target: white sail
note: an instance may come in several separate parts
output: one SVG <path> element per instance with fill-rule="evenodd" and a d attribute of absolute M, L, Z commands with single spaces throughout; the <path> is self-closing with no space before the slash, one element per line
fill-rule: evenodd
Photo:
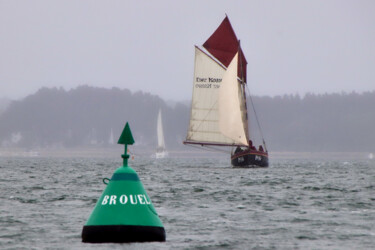
<path fill-rule="evenodd" d="M 165 143 L 163 131 L 163 128 L 161 114 L 161 110 L 159 110 L 157 124 L 157 132 L 158 144 L 158 148 L 163 149 L 165 149 Z"/>
<path fill-rule="evenodd" d="M 167 155 L 168 157 L 168 152 L 166 150 L 165 146 L 165 142 L 163 130 L 162 119 L 161 114 L 161 110 L 159 110 L 157 122 L 157 132 L 158 146 L 157 146 L 155 155 L 152 157 L 159 158 L 165 158 Z"/>
<path fill-rule="evenodd" d="M 245 128 L 247 128 L 244 123 L 243 116 L 244 111 L 240 109 L 243 107 L 243 97 L 241 88 L 240 83 L 237 76 L 238 66 L 238 52 L 232 60 L 223 76 L 222 81 L 220 88 L 219 95 L 219 122 L 220 132 L 227 137 L 239 144 L 248 145 L 248 142 L 246 134 Z"/>
<path fill-rule="evenodd" d="M 111 128 L 110 136 L 108 142 L 109 144 L 113 145 L 114 144 L 114 140 L 113 129 Z"/>
<path fill-rule="evenodd" d="M 195 52 L 195 66 L 193 86 L 193 92 L 190 122 L 186 141 L 189 142 L 207 144 L 234 145 L 234 144 L 247 145 L 246 140 L 246 136 L 239 141 L 237 137 L 235 139 L 227 134 L 223 133 L 220 127 L 219 102 L 219 94 L 222 84 L 223 76 L 226 71 L 225 67 L 212 57 L 208 52 L 204 52 L 200 49 L 196 47 Z M 240 103 L 235 109 L 240 111 L 241 107 Z"/>

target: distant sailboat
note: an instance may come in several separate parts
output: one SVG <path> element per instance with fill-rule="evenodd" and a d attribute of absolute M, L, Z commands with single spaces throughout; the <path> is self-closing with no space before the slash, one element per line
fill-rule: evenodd
<path fill-rule="evenodd" d="M 195 63 L 192 100 L 189 126 L 187 136 L 184 144 L 198 145 L 203 146 L 226 146 L 232 148 L 231 159 L 231 164 L 235 167 L 268 167 L 268 154 L 264 139 L 263 140 L 263 145 L 256 149 L 252 144 L 249 133 L 249 127 L 245 89 L 246 81 L 246 67 L 247 63 L 233 29 L 227 16 L 217 29 L 203 45 L 203 48 L 195 46 Z"/>
<path fill-rule="evenodd" d="M 157 122 L 157 133 L 158 145 L 156 149 L 155 158 L 165 158 L 167 155 L 168 157 L 168 152 L 166 150 L 165 146 L 165 142 L 163 130 L 162 119 L 161 114 L 161 110 L 159 109 L 158 117 Z"/>
<path fill-rule="evenodd" d="M 108 142 L 111 146 L 112 145 L 114 144 L 114 140 L 113 129 L 111 128 L 110 136 Z"/>

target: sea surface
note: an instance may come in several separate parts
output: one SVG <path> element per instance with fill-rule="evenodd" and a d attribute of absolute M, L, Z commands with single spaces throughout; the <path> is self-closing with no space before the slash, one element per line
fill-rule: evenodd
<path fill-rule="evenodd" d="M 167 240 L 163 243 L 99 244 L 81 243 L 82 228 L 106 186 L 102 182 L 102 178 L 110 178 L 115 170 L 122 165 L 122 158 L 80 158 L 0 157 L 0 249 L 375 249 L 375 160 L 335 160 L 273 159 L 269 168 L 247 169 L 232 169 L 227 158 L 177 158 L 156 160 L 148 158 L 137 157 L 128 164 L 136 170 L 166 230 Z"/>

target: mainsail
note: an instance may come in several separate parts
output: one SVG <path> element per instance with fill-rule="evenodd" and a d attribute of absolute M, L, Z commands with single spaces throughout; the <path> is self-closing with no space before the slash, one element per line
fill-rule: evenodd
<path fill-rule="evenodd" d="M 226 17 L 220 26 L 208 40 L 204 43 L 203 48 L 195 47 L 195 61 L 192 103 L 189 127 L 185 144 L 215 145 L 220 146 L 232 146 L 236 145 L 243 146 L 248 145 L 248 126 L 245 96 L 243 85 L 246 78 L 246 60 L 243 54 L 238 41 L 227 17 Z"/>

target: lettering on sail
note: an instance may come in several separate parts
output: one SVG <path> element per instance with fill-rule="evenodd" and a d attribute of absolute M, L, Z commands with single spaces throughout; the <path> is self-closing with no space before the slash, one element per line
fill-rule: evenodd
<path fill-rule="evenodd" d="M 216 88 L 214 89 L 220 88 L 220 84 L 218 84 L 222 82 L 222 79 L 220 78 L 206 77 L 208 78 L 196 77 L 195 82 L 195 88 Z"/>

